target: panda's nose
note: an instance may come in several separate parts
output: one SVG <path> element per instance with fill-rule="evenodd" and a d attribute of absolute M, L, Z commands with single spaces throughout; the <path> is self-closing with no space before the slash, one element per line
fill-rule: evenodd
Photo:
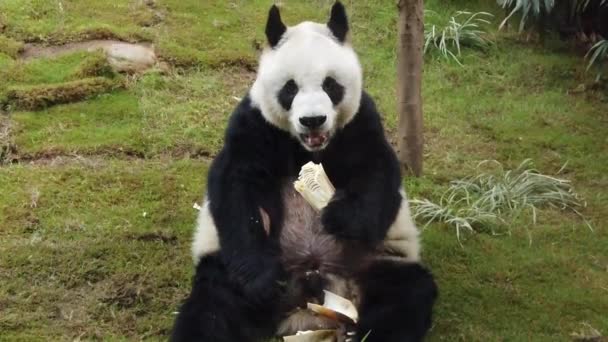
<path fill-rule="evenodd" d="M 302 125 L 310 129 L 314 129 L 319 127 L 323 124 L 324 124 L 327 118 L 327 117 L 323 115 L 324 116 L 308 116 L 300 118 L 299 120 Z"/>

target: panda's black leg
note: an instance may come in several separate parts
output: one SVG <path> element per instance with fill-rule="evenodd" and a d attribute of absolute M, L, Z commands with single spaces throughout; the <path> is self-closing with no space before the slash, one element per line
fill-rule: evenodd
<path fill-rule="evenodd" d="M 367 335 L 366 342 L 393 342 L 422 341 L 431 325 L 432 308 L 437 296 L 437 288 L 431 273 L 419 264 L 390 261 L 376 261 L 361 278 L 362 301 L 359 310 L 359 321 L 356 340 L 361 341 Z"/>
<path fill-rule="evenodd" d="M 180 309 L 172 332 L 171 341 L 224 342 L 247 341 L 256 341 L 273 335 L 276 324 L 275 315 L 276 311 L 271 302 L 265 305 L 253 304 L 243 295 L 242 290 L 229 279 L 224 265 L 217 256 L 211 255 L 202 258 L 197 266 L 191 293 Z"/>

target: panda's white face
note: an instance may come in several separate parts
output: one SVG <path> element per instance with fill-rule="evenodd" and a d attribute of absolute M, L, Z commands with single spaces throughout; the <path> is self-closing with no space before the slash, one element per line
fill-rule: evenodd
<path fill-rule="evenodd" d="M 291 133 L 308 151 L 319 151 L 327 146 L 336 130 L 347 124 L 354 116 L 358 110 L 362 89 L 362 72 L 356 53 L 344 40 L 347 28 L 343 31 L 344 35 L 333 33 L 330 19 L 329 25 L 307 22 L 287 28 L 274 40 L 269 36 L 270 48 L 265 50 L 261 58 L 257 77 L 250 93 L 253 105 L 260 109 L 265 119 L 274 125 Z M 344 23 L 347 26 L 343 8 L 340 4 L 342 12 Z M 273 13 L 272 9 L 269 21 L 270 27 Z M 336 9 L 332 9 L 332 21 Z"/>

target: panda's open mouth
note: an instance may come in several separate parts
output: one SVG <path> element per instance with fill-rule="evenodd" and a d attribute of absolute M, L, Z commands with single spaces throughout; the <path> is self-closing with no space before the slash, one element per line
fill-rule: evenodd
<path fill-rule="evenodd" d="M 329 139 L 329 132 L 310 132 L 305 134 L 300 134 L 300 140 L 309 148 L 313 150 L 319 149 L 325 146 Z"/>

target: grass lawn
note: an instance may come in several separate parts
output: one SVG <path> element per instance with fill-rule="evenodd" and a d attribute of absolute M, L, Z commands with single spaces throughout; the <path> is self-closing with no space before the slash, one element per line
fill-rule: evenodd
<path fill-rule="evenodd" d="M 179 304 L 189 292 L 192 266 L 189 250 L 196 214 L 191 205 L 202 197 L 208 163 L 221 146 L 228 115 L 254 78 L 258 47 L 264 42 L 263 29 L 270 1 L 130 0 L 1 0 L 0 5 L 0 103 L 8 104 L 0 114 L 0 340 L 165 340 Z M 478 162 L 493 158 L 510 168 L 530 157 L 541 172 L 554 175 L 567 162 L 563 175 L 588 202 L 582 213 L 594 225 L 593 233 L 576 214 L 547 209 L 539 211 L 536 226 L 525 216 L 513 223 L 510 236 L 465 235 L 460 246 L 453 229 L 434 223 L 423 232 L 424 261 L 433 271 L 441 288 L 434 325 L 428 340 L 463 341 L 566 341 L 589 325 L 608 336 L 608 179 L 608 93 L 605 88 L 576 91 L 591 79 L 580 57 L 563 43 L 549 41 L 544 48 L 508 32 L 496 32 L 497 18 L 489 32 L 497 43 L 484 52 L 465 50 L 461 60 L 464 66 L 427 55 L 424 79 L 425 175 L 403 181 L 410 197 L 437 199 L 451 180 L 475 173 Z M 396 6 L 384 0 L 345 1 L 352 21 L 353 41 L 364 66 L 366 88 L 378 102 L 389 134 L 394 134 L 396 125 L 395 82 Z M 17 54 L 24 43 L 51 44 L 103 38 L 150 42 L 169 67 L 136 77 L 86 71 L 98 56 L 83 52 L 25 62 Z M 119 84 L 89 93 L 81 101 L 32 110 L 10 101 L 10 92 L 76 84 L 84 78 Z M 305 19 L 324 21 L 333 0 L 294 1 L 282 1 L 284 21 L 292 24 Z M 493 2 L 428 0 L 425 5 L 445 20 L 456 10 L 489 10 L 500 15 Z"/>

